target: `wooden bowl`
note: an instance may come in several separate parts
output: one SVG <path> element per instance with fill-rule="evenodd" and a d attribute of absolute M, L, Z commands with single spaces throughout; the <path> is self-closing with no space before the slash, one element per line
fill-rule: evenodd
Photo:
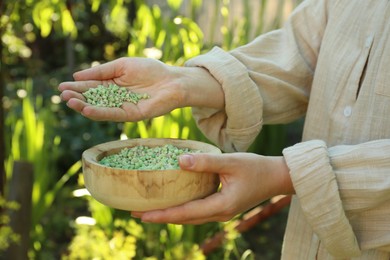
<path fill-rule="evenodd" d="M 192 200 L 203 198 L 217 191 L 219 183 L 219 179 L 217 174 L 204 173 L 199 173 L 181 170 L 128 170 L 108 167 L 98 163 L 103 157 L 117 153 L 125 147 L 132 147 L 142 145 L 150 147 L 162 146 L 166 144 L 171 144 L 180 148 L 187 148 L 201 151 L 207 153 L 221 153 L 221 150 L 214 146 L 209 144 L 191 140 L 150 138 L 151 139 L 133 139 L 109 142 L 95 146 L 83 152 L 82 157 L 84 179 L 86 188 L 95 199 L 104 204 L 113 208 L 131 211 L 146 211 L 165 208 L 179 205 Z"/>

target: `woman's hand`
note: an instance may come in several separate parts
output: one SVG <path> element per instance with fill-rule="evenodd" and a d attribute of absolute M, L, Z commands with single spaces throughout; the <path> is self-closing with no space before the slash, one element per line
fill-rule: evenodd
<path fill-rule="evenodd" d="M 266 157 L 249 153 L 234 153 L 221 155 L 205 154 L 198 154 L 184 155 L 179 158 L 180 165 L 182 169 L 198 172 L 218 173 L 221 181 L 222 187 L 221 191 L 202 199 L 189 202 L 183 205 L 166 209 L 147 212 L 132 212 L 132 216 L 140 218 L 145 222 L 164 223 L 187 224 L 200 224 L 208 222 L 223 221 L 229 220 L 238 214 L 250 209 L 264 201 L 276 195 L 285 194 L 292 194 L 294 191 L 286 164 L 283 157 Z"/>
<path fill-rule="evenodd" d="M 146 58 L 122 58 L 81 71 L 74 74 L 75 82 L 64 82 L 59 85 L 59 89 L 61 92 L 61 98 L 66 101 L 68 106 L 76 111 L 93 120 L 122 121 L 137 121 L 158 116 L 163 115 L 177 108 L 188 106 L 199 106 L 217 108 L 223 108 L 224 104 L 224 99 L 222 90 L 218 82 L 205 70 L 201 68 L 190 68 L 169 66 L 157 60 Z M 139 93 L 147 93 L 151 98 L 140 101 L 137 105 L 126 102 L 119 108 L 111 108 L 94 106 L 87 103 L 82 93 L 90 88 L 99 85 L 103 85 L 107 86 L 110 83 L 114 83 L 120 86 L 129 88 L 131 91 Z"/>

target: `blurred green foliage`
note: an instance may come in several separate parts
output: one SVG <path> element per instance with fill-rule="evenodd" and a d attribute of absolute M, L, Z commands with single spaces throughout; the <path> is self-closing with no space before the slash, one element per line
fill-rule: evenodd
<path fill-rule="evenodd" d="M 257 10 L 253 10 L 254 1 L 245 0 L 239 1 L 242 8 L 239 17 L 232 8 L 232 3 L 238 1 L 220 0 L 211 1 L 193 0 L 106 0 L 27 0 L 23 1 L 3 0 L 0 4 L 0 31 L 1 45 L 0 82 L 3 92 L 2 105 L 5 115 L 5 167 L 8 181 L 11 177 L 13 162 L 19 160 L 30 161 L 34 167 L 34 175 L 30 259 L 205 259 L 200 249 L 202 243 L 218 231 L 225 230 L 228 234 L 223 246 L 207 259 L 254 259 L 257 249 L 251 249 L 245 237 L 235 231 L 231 222 L 223 223 L 213 223 L 197 226 L 143 224 L 131 218 L 129 213 L 108 208 L 89 197 L 76 195 L 83 189 L 80 159 L 82 151 L 96 144 L 121 138 L 150 137 L 168 137 L 208 141 L 197 128 L 189 108 L 177 109 L 167 115 L 135 123 L 93 122 L 68 109 L 60 100 L 57 86 L 61 81 L 71 80 L 74 71 L 123 56 L 136 56 L 156 58 L 169 64 L 181 66 L 188 59 L 209 50 L 215 44 L 227 50 L 246 43 L 256 35 L 280 26 L 288 13 L 300 0 L 258 0 Z M 266 126 L 250 150 L 255 153 L 277 155 L 288 141 L 285 126 Z M 269 259 L 278 259 L 281 239 L 269 255 Z M 201 27 L 200 16 L 208 9 L 209 23 Z M 0 241 L 10 241 L 8 234 L 0 233 Z M 275 221 L 277 226 L 284 221 L 284 215 Z M 265 242 L 264 249 L 270 248 Z M 265 235 L 255 234 L 260 238 Z"/>
<path fill-rule="evenodd" d="M 10 219 L 8 215 L 7 215 L 5 211 L 8 210 L 18 210 L 21 206 L 15 202 L 11 201 L 7 201 L 3 196 L 0 196 L 0 208 L 4 211 L 0 212 L 0 254 L 6 250 L 12 243 L 17 243 L 21 240 L 19 235 L 15 233 L 9 225 L 10 223 Z"/>

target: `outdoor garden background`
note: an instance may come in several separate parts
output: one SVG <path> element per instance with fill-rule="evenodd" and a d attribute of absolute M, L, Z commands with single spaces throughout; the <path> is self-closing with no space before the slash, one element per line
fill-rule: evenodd
<path fill-rule="evenodd" d="M 237 223 L 251 217 L 246 213 L 226 223 L 212 223 L 196 226 L 144 224 L 133 218 L 126 212 L 109 208 L 97 202 L 85 193 L 81 165 L 81 153 L 93 145 L 122 138 L 168 137 L 208 141 L 198 130 L 191 116 L 191 108 L 178 109 L 168 115 L 135 123 L 94 122 L 69 109 L 60 99 L 57 87 L 60 82 L 72 80 L 72 72 L 124 56 L 138 56 L 155 58 L 172 65 L 182 65 L 187 59 L 205 52 L 216 45 L 228 50 L 248 42 L 257 35 L 280 27 L 299 0 L 131 0 L 2 0 L 0 4 L 1 67 L 0 80 L 2 105 L 0 111 L 0 158 L 4 163 L 1 168 L 0 227 L 0 259 L 7 259 L 16 252 L 18 259 L 240 259 L 279 259 L 287 212 L 286 207 L 246 230 L 237 229 Z M 288 125 L 266 126 L 250 149 L 251 152 L 267 155 L 280 155 L 282 148 L 299 140 L 301 121 Z M 210 250 L 205 250 L 205 246 L 210 246 L 210 240 L 222 242 Z M 249 213 L 255 214 L 268 206 L 269 201 Z M 222 233 L 224 238 L 220 240 L 216 239 Z"/>

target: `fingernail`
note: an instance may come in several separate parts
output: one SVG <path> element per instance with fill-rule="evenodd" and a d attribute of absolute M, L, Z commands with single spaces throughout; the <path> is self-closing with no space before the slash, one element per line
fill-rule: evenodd
<path fill-rule="evenodd" d="M 185 155 L 181 155 L 179 158 L 179 160 L 180 166 L 188 168 L 192 166 L 194 163 L 194 159 L 192 155 L 186 154 Z"/>

